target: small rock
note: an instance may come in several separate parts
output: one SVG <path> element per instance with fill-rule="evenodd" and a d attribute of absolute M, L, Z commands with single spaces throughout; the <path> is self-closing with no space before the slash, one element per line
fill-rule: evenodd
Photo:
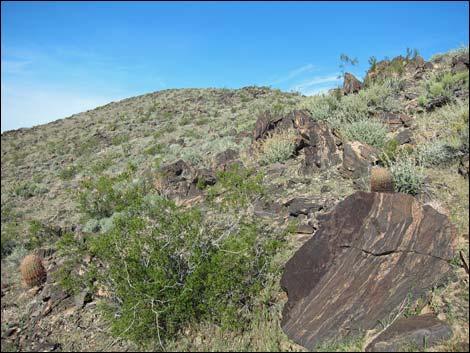
<path fill-rule="evenodd" d="M 413 134 L 412 133 L 409 129 L 405 129 L 397 134 L 395 137 L 395 138 L 399 144 L 400 145 L 408 144 L 412 143 L 412 138 Z"/>
<path fill-rule="evenodd" d="M 320 210 L 324 207 L 323 206 L 312 202 L 308 199 L 304 198 L 295 198 L 290 200 L 284 205 L 288 207 L 289 214 L 294 217 L 296 217 L 300 215 L 300 214 L 307 215 L 312 212 L 315 212 Z"/>
<path fill-rule="evenodd" d="M 315 230 L 315 228 L 308 224 L 300 224 L 297 229 L 297 233 L 304 234 L 312 234 Z"/>
<path fill-rule="evenodd" d="M 91 302 L 91 294 L 90 294 L 88 289 L 84 289 L 78 294 L 74 296 L 74 302 L 76 306 L 76 307 L 81 308 L 87 303 Z"/>

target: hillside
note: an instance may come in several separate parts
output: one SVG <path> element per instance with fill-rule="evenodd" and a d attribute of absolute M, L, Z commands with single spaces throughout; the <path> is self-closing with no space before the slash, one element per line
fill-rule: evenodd
<path fill-rule="evenodd" d="M 5 132 L 1 136 L 2 351 L 96 351 L 114 350 L 247 351 L 363 350 L 398 318 L 411 318 L 432 313 L 449 333 L 436 340 L 432 334 L 424 348 L 410 338 L 401 343 L 411 350 L 468 351 L 469 315 L 468 295 L 469 97 L 468 47 L 436 55 L 427 63 L 417 55 L 372 62 L 364 82 L 347 73 L 343 88 L 312 98 L 254 85 L 240 89 L 171 89 L 126 99 L 41 126 Z M 322 309 L 309 307 L 308 297 L 323 299 L 309 283 L 332 277 L 331 294 L 357 275 L 346 267 L 336 270 L 334 266 L 352 261 L 350 269 L 360 265 L 344 251 L 357 243 L 328 243 L 350 225 L 360 223 L 355 233 L 384 234 L 391 247 L 374 252 L 375 240 L 359 245 L 364 253 L 378 258 L 404 253 L 402 240 L 413 236 L 429 239 L 408 251 L 436 259 L 410 257 L 375 263 L 374 268 L 393 268 L 389 291 L 360 303 L 374 309 L 362 319 L 363 311 L 345 312 L 359 330 L 345 335 L 335 323 L 312 338 L 298 332 L 296 319 L 302 304 L 308 303 L 305 313 L 327 312 L 330 293 Z M 28 286 L 17 267 L 30 252 L 39 255 L 48 275 Z M 298 277 L 300 267 L 318 257 L 323 259 L 313 277 Z M 339 308 L 327 316 L 347 324 Z M 367 203 L 371 213 L 361 212 Z M 363 274 L 371 267 L 364 263 Z M 377 282 L 385 276 L 378 272 Z"/>

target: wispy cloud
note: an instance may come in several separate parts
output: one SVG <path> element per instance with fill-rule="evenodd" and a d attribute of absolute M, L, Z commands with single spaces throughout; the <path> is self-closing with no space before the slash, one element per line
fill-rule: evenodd
<path fill-rule="evenodd" d="M 329 87 L 322 87 L 322 89 L 327 89 L 333 87 L 332 83 L 338 83 L 341 81 L 338 77 L 338 74 L 334 73 L 336 74 L 332 74 L 325 76 L 317 76 L 289 88 L 294 91 L 298 91 L 304 94 L 307 92 L 312 92 L 319 89 L 319 85 L 325 86 L 327 83 Z"/>
<path fill-rule="evenodd" d="M 275 80 L 268 84 L 269 85 L 276 85 L 289 81 L 298 76 L 304 73 L 309 72 L 310 72 L 316 68 L 313 64 L 307 64 L 290 72 L 284 76 Z"/>

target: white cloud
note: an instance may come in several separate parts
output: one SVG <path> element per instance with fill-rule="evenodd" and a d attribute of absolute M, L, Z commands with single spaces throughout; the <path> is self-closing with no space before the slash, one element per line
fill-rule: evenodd
<path fill-rule="evenodd" d="M 1 91 L 1 131 L 4 131 L 43 124 L 94 108 L 126 97 L 110 97 L 102 96 L 100 97 L 72 92 L 62 92 L 58 90 L 50 89 L 44 89 L 40 87 L 25 87 L 7 86 L 2 84 Z"/>
<path fill-rule="evenodd" d="M 303 73 L 312 71 L 315 67 L 315 66 L 311 64 L 307 64 L 307 65 L 301 67 L 290 72 L 286 75 L 274 81 L 267 85 L 276 85 L 290 80 L 294 78 Z"/>
<path fill-rule="evenodd" d="M 292 87 L 291 86 L 291 90 L 298 91 L 304 94 L 307 94 L 304 92 L 311 92 L 319 89 L 317 86 L 315 89 L 315 86 L 321 85 L 325 86 L 326 83 L 330 84 L 329 87 L 323 87 L 320 89 L 328 89 L 334 87 L 333 83 L 337 83 L 341 82 L 341 79 L 338 79 L 338 74 L 332 74 L 327 76 L 316 76 L 309 80 L 303 82 Z"/>

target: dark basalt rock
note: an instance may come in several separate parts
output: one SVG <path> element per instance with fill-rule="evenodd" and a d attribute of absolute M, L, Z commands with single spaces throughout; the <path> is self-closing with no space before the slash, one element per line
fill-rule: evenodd
<path fill-rule="evenodd" d="M 429 206 L 422 206 L 411 196 L 400 193 L 375 193 L 357 192 L 338 204 L 331 213 L 322 217 L 319 229 L 297 252 L 287 263 L 280 284 L 288 295 L 288 301 L 283 310 L 282 327 L 289 338 L 309 349 L 330 341 L 340 341 L 348 336 L 353 337 L 363 330 L 373 329 L 382 320 L 397 312 L 405 300 L 418 298 L 427 289 L 441 282 L 451 270 L 450 261 L 453 257 L 453 244 L 456 238 L 456 231 L 447 218 Z"/>
<path fill-rule="evenodd" d="M 162 167 L 154 181 L 155 188 L 162 194 L 172 199 L 187 200 L 203 195 L 203 191 L 201 189 L 209 185 L 213 185 L 217 182 L 215 173 L 211 170 L 207 169 L 196 169 L 190 166 L 180 159 L 179 161 Z"/>
<path fill-rule="evenodd" d="M 340 164 L 342 160 L 340 151 L 337 147 L 337 138 L 326 124 L 322 122 L 312 122 L 299 129 L 302 138 L 303 136 L 305 157 L 302 168 L 303 172 L 307 174 L 318 170 L 322 170 Z"/>
<path fill-rule="evenodd" d="M 412 143 L 413 139 L 413 135 L 411 131 L 409 129 L 405 129 L 397 134 L 395 137 L 399 145 L 408 144 Z"/>
<path fill-rule="evenodd" d="M 322 205 L 312 202 L 309 199 L 305 198 L 295 198 L 290 200 L 284 205 L 288 207 L 288 210 L 290 215 L 296 217 L 300 215 L 301 214 L 307 215 L 312 212 L 315 212 L 320 210 L 324 207 Z"/>
<path fill-rule="evenodd" d="M 343 87 L 343 91 L 346 95 L 356 93 L 362 88 L 362 83 L 353 75 L 349 73 L 345 73 Z"/>
<path fill-rule="evenodd" d="M 404 351 L 405 348 L 410 346 L 421 349 L 428 348 L 438 342 L 451 338 L 452 334 L 452 330 L 450 326 L 444 322 L 438 319 L 432 314 L 424 314 L 426 315 L 413 316 L 406 318 L 400 318 L 390 326 L 371 342 L 366 348 L 366 352 L 389 352 Z"/>
<path fill-rule="evenodd" d="M 357 142 L 351 142 L 345 143 L 343 153 L 343 170 L 342 172 L 346 177 L 354 179 L 354 180 L 367 177 L 370 174 L 372 166 L 378 161 L 378 152 L 374 147 L 355 141 Z"/>
<path fill-rule="evenodd" d="M 461 72 L 464 72 L 469 70 L 469 58 L 468 54 L 461 54 L 457 56 L 452 58 L 451 68 L 453 68 L 451 70 L 453 74 Z"/>
<path fill-rule="evenodd" d="M 436 108 L 441 107 L 450 102 L 450 101 L 449 97 L 445 96 L 438 96 L 434 98 L 429 100 L 425 105 L 425 109 L 429 112 L 435 109 Z"/>
<path fill-rule="evenodd" d="M 239 156 L 239 152 L 235 150 L 231 149 L 228 149 L 224 151 L 219 153 L 215 156 L 214 168 L 220 170 L 226 170 L 232 165 L 235 163 L 239 162 L 237 160 Z"/>

